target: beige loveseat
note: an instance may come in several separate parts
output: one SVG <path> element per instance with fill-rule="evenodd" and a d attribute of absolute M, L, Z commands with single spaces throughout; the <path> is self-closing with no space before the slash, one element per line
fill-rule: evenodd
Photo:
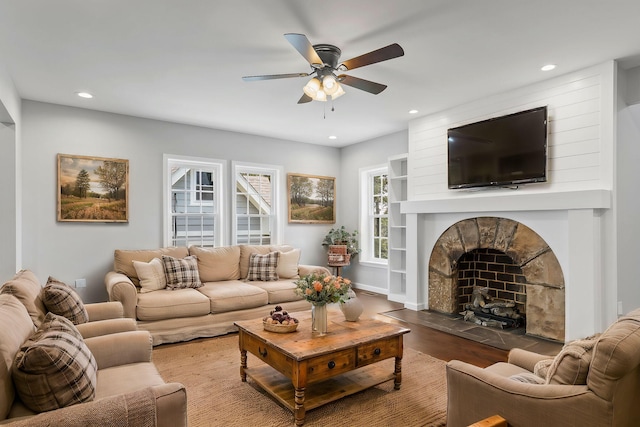
<path fill-rule="evenodd" d="M 236 245 L 215 248 L 189 247 L 175 247 L 150 250 L 116 250 L 114 256 L 114 270 L 106 274 L 105 282 L 110 301 L 122 302 L 125 317 L 135 318 L 139 328 L 151 332 L 154 345 L 190 340 L 195 338 L 215 336 L 237 331 L 234 322 L 264 316 L 278 304 L 291 312 L 310 309 L 310 304 L 295 293 L 295 279 L 312 273 L 331 274 L 325 267 L 298 264 L 300 251 L 289 246 L 249 245 Z M 195 288 L 168 289 L 161 284 L 159 290 L 149 277 L 139 278 L 140 267 L 149 268 L 155 261 L 156 267 L 163 256 L 177 259 L 196 258 L 198 275 L 203 286 Z M 275 272 L 279 280 L 247 280 L 253 271 L 250 262 L 253 254 L 265 256 L 274 252 L 278 254 Z"/>
<path fill-rule="evenodd" d="M 23 302 L 9 292 L 2 292 L 0 296 L 0 393 L 0 425 L 25 426 L 33 427 L 58 425 L 63 426 L 114 425 L 131 426 L 186 426 L 187 416 L 186 390 L 181 384 L 164 382 L 151 361 L 152 348 L 150 334 L 145 331 L 129 330 L 122 332 L 117 331 L 131 329 L 132 323 L 126 319 L 104 320 L 86 323 L 84 329 L 85 339 L 69 320 L 51 313 L 43 315 L 38 329 Z M 68 388 L 59 378 L 68 376 L 68 361 L 81 359 L 80 354 L 86 361 L 91 356 L 95 361 L 87 364 L 94 376 L 83 373 L 83 378 L 91 377 L 93 392 L 78 403 L 64 403 L 57 393 L 63 392 Z M 56 393 L 43 392 L 35 395 L 32 400 L 39 402 L 46 398 L 48 405 L 56 405 L 44 412 L 33 410 L 33 402 L 27 404 L 19 396 L 28 397 L 29 393 L 20 395 L 18 391 L 36 389 L 34 384 L 39 384 L 38 390 L 55 389 Z M 34 369 L 32 359 L 19 357 L 29 349 L 39 345 L 46 350 L 36 354 L 50 354 Z M 25 372 L 17 360 L 22 360 L 30 369 Z M 68 327 L 67 332 L 60 332 L 59 326 L 63 323 Z M 98 306 L 108 311 L 116 304 Z M 60 367 L 60 360 L 66 360 L 64 367 Z M 108 333 L 109 328 L 116 333 Z M 26 279 L 21 276 L 18 281 Z"/>
<path fill-rule="evenodd" d="M 566 344 L 560 353 L 554 357 L 542 355 L 520 349 L 513 349 L 509 354 L 508 362 L 500 362 L 483 369 L 460 361 L 450 361 L 447 365 L 447 385 L 448 391 L 447 426 L 452 427 L 466 426 L 478 420 L 497 414 L 507 420 L 509 426 L 520 427 L 533 426 L 640 426 L 640 309 L 637 309 L 622 317 L 599 336 Z"/>

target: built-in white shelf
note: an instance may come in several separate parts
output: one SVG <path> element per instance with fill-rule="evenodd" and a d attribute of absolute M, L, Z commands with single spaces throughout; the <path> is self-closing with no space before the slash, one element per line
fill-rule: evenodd
<path fill-rule="evenodd" d="M 388 234 L 389 238 L 388 245 L 389 249 L 388 254 L 388 298 L 393 301 L 399 302 L 403 302 L 406 294 L 406 216 L 401 211 L 402 203 L 406 203 L 407 197 L 408 157 L 406 153 L 388 158 L 389 181 L 388 186 L 389 195 L 388 199 L 389 205 L 389 218 L 388 222 L 389 226 Z"/>

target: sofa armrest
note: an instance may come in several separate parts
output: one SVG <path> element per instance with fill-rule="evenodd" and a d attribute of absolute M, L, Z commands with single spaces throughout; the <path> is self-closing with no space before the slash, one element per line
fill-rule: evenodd
<path fill-rule="evenodd" d="M 121 332 L 133 331 L 137 330 L 137 325 L 135 319 L 125 318 L 116 318 L 114 319 L 102 320 L 91 322 L 75 325 L 78 330 L 84 339 Z"/>
<path fill-rule="evenodd" d="M 115 366 L 119 366 L 133 363 L 150 362 L 152 351 L 152 340 L 149 331 L 129 331 L 93 337 L 85 339 L 85 343 L 94 356 L 98 365 L 98 369 L 103 369 Z"/>
<path fill-rule="evenodd" d="M 179 383 L 167 383 L 152 388 L 156 398 L 157 418 L 159 427 L 187 426 L 187 397 L 185 387 Z"/>
<path fill-rule="evenodd" d="M 300 277 L 306 276 L 314 273 L 320 275 L 320 274 L 329 275 L 333 275 L 328 268 L 321 266 L 310 265 L 306 265 L 298 264 L 298 272 Z"/>
<path fill-rule="evenodd" d="M 544 355 L 529 351 L 517 348 L 513 348 L 509 353 L 508 358 L 508 363 L 518 366 L 525 369 L 530 372 L 534 372 L 534 368 L 537 363 L 542 360 L 553 358 L 555 356 Z"/>
<path fill-rule="evenodd" d="M 89 402 L 78 404 L 28 417 L 22 417 L 6 424 L 15 427 L 49 427 L 55 425 L 70 427 L 77 427 L 111 425 L 117 425 L 135 427 L 142 425 L 161 426 L 159 427 L 174 426 L 182 427 L 187 425 L 186 414 L 186 392 L 184 386 L 178 383 L 171 383 L 162 385 L 150 387 L 124 394 L 111 396 Z M 169 402 L 176 408 L 184 407 L 184 416 L 165 414 Z M 169 416 L 169 422 L 164 418 Z"/>
<path fill-rule="evenodd" d="M 467 426 L 481 419 L 498 414 L 508 420 L 510 425 L 605 425 L 594 421 L 602 421 L 610 409 L 607 402 L 599 398 L 584 385 L 543 385 L 520 382 L 491 371 L 457 360 L 452 360 L 446 364 L 447 392 L 447 427 Z"/>
<path fill-rule="evenodd" d="M 105 275 L 105 285 L 110 301 L 119 301 L 122 305 L 125 317 L 136 319 L 137 293 L 137 289 L 129 277 L 124 274 L 111 271 Z"/>
<path fill-rule="evenodd" d="M 111 302 L 102 302 L 96 303 L 84 304 L 85 309 L 87 310 L 89 321 L 90 322 L 105 320 L 109 319 L 122 318 L 124 314 L 124 310 L 122 304 L 116 300 Z"/>

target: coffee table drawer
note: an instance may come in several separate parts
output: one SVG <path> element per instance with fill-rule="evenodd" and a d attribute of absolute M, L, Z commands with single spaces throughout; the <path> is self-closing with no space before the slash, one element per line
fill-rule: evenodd
<path fill-rule="evenodd" d="M 283 354 L 264 342 L 250 335 L 246 334 L 245 333 L 243 342 L 246 350 L 277 370 L 286 376 L 290 378 L 292 377 L 293 367 L 293 363 L 292 359 Z"/>
<path fill-rule="evenodd" d="M 399 354 L 399 340 L 397 336 L 389 339 L 384 339 L 361 345 L 357 349 L 357 367 L 363 366 L 389 358 L 394 357 Z"/>
<path fill-rule="evenodd" d="M 344 373 L 349 371 L 355 369 L 356 365 L 355 358 L 355 350 L 353 349 L 344 350 L 310 359 L 307 363 L 307 377 L 309 382 L 315 381 L 315 380 L 328 378 L 332 376 Z"/>

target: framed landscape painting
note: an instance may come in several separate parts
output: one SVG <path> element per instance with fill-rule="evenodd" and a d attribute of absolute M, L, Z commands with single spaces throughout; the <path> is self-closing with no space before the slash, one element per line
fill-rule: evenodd
<path fill-rule="evenodd" d="M 73 222 L 128 222 L 128 215 L 129 171 L 128 160 L 63 154 L 57 154 L 57 220 Z"/>
<path fill-rule="evenodd" d="M 288 201 L 288 219 L 289 223 L 335 223 L 335 177 L 329 177 L 299 174 L 287 174 Z"/>

